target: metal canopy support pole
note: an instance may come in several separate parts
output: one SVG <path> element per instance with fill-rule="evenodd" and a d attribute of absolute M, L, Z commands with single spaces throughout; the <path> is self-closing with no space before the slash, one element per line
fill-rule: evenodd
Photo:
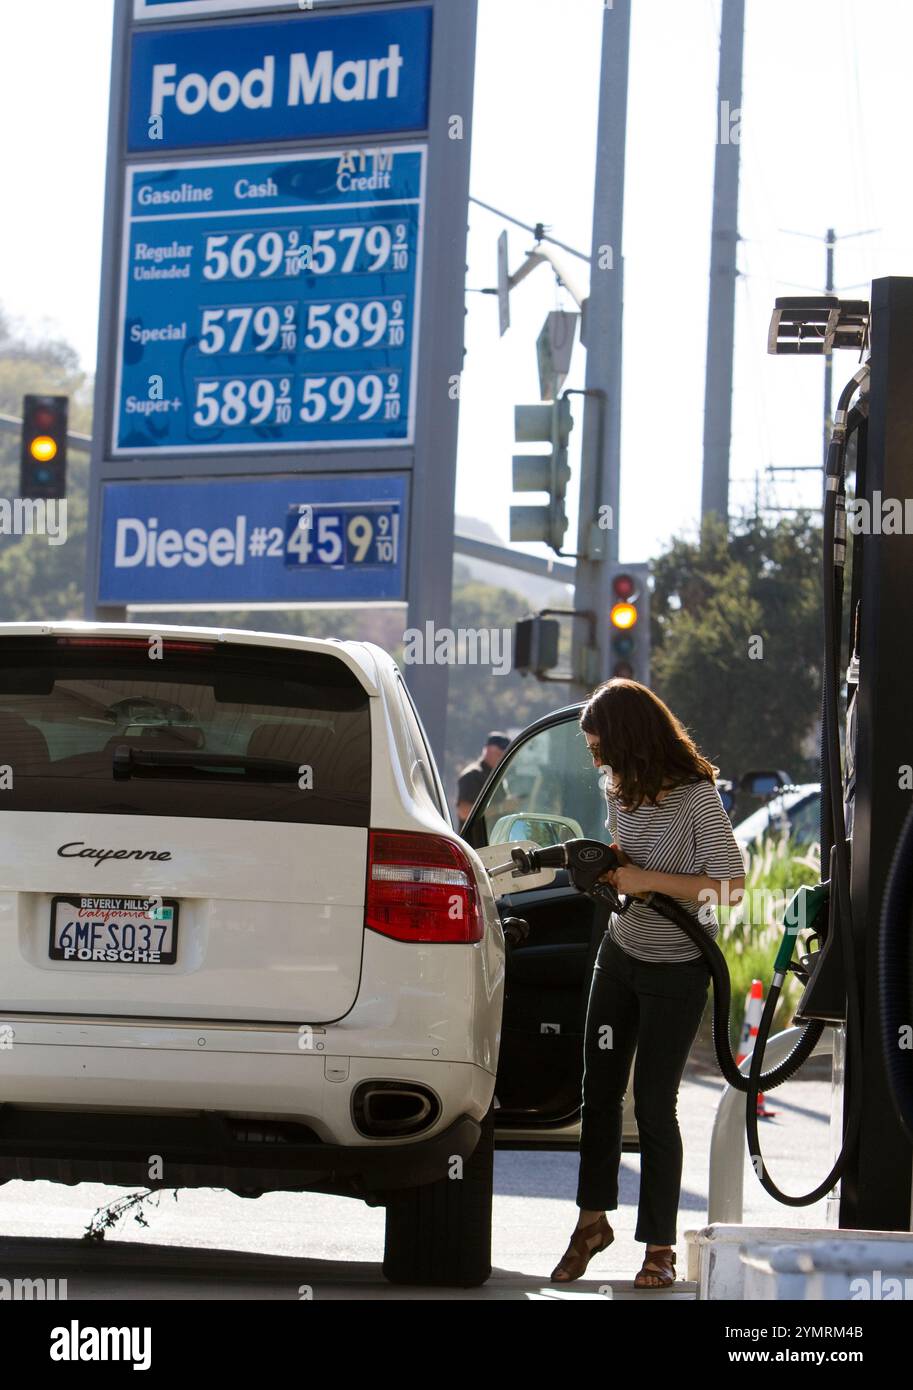
<path fill-rule="evenodd" d="M 851 1086 L 861 1088 L 862 1118 L 859 1147 L 841 1181 L 840 1227 L 910 1231 L 911 1227 L 911 1148 L 893 1108 L 883 1064 L 879 1030 L 877 930 L 888 869 L 912 797 L 901 771 L 913 761 L 910 734 L 910 712 L 913 707 L 913 659 L 907 639 L 913 559 L 913 534 L 869 534 L 863 538 L 861 628 L 851 889 L 862 1019 L 863 1076 L 847 1075 L 844 1105 Z M 913 497 L 913 278 L 887 277 L 872 282 L 871 385 L 865 494 L 872 506 L 873 521 L 881 520 L 881 500 Z"/>
<path fill-rule="evenodd" d="M 715 158 L 703 448 L 702 517 L 714 512 L 728 523 L 735 304 L 737 265 L 740 144 L 738 133 L 731 123 L 739 119 L 742 96 L 742 72 L 744 29 L 744 0 L 723 0 L 720 48 L 717 144 Z"/>
<path fill-rule="evenodd" d="M 613 6 L 604 8 L 589 297 L 586 309 L 586 391 L 582 441 L 575 610 L 597 614 L 594 646 L 588 646 L 581 624 L 575 633 L 573 650 L 574 692 L 584 694 L 609 674 L 611 574 L 618 557 L 621 411 L 623 280 L 622 239 L 631 0 L 617 0 Z M 598 524 L 602 507 L 608 524 L 604 529 Z"/>
<path fill-rule="evenodd" d="M 116 0 L 112 46 L 103 238 L 103 263 L 101 275 L 97 363 L 91 461 L 88 497 L 84 610 L 87 620 L 125 622 L 128 616 L 126 606 L 109 607 L 98 604 L 101 520 L 103 491 L 102 462 L 106 455 L 106 433 L 110 428 L 115 372 L 114 354 L 110 349 L 110 324 L 114 321 L 116 292 L 113 279 L 106 269 L 116 254 L 120 236 L 119 207 L 121 172 L 120 164 L 122 133 L 126 119 L 128 72 L 122 55 L 126 54 L 130 27 L 130 0 Z"/>

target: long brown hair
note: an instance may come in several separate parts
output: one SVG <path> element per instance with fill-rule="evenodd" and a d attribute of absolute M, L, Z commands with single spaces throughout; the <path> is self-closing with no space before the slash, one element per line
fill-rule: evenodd
<path fill-rule="evenodd" d="M 719 769 L 704 758 L 681 722 L 655 693 L 639 682 L 624 678 L 613 678 L 596 688 L 581 714 L 580 725 L 584 732 L 597 737 L 600 762 L 612 767 L 615 794 L 627 809 L 637 809 L 645 800 L 655 804 L 658 793 L 665 787 L 701 780 L 714 782 Z"/>

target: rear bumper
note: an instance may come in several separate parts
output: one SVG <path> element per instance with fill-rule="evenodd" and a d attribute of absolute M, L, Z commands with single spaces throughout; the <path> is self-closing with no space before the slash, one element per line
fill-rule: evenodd
<path fill-rule="evenodd" d="M 13 1045 L 0 1052 L 0 1183 L 14 1179 L 43 1179 L 67 1183 L 91 1181 L 138 1187 L 216 1186 L 246 1193 L 273 1190 L 326 1191 L 375 1201 L 387 1189 L 422 1185 L 445 1176 L 453 1156 L 468 1157 L 476 1146 L 481 1121 L 491 1102 L 496 1078 L 483 1067 L 455 1059 L 410 1056 L 406 1039 L 399 1039 L 399 1055 L 345 1055 L 339 1045 L 354 1041 L 341 1030 L 315 1030 L 302 1040 L 297 1029 L 235 1025 L 76 1020 L 47 1021 L 21 1016 L 12 1020 Z M 355 1101 L 364 1082 L 412 1083 L 435 1099 L 425 1127 L 414 1133 L 371 1139 L 358 1124 Z"/>
<path fill-rule="evenodd" d="M 477 1145 L 481 1124 L 466 1113 L 432 1137 L 403 1143 L 346 1146 L 293 1135 L 285 1141 L 275 1138 L 275 1131 L 251 1124 L 246 1126 L 216 1113 L 197 1116 L 138 1115 L 26 1110 L 6 1105 L 0 1108 L 0 1183 L 16 1179 L 53 1181 L 69 1184 L 92 1181 L 136 1188 L 223 1187 L 249 1197 L 265 1191 L 318 1191 L 359 1198 L 377 1206 L 387 1191 L 431 1183 L 445 1176 L 455 1154 L 468 1159 Z M 161 1178 L 150 1179 L 150 1161 L 161 1155 Z"/>

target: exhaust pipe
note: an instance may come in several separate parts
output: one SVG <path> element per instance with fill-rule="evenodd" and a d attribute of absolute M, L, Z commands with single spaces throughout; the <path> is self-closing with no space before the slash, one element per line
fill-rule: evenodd
<path fill-rule="evenodd" d="M 370 1137 L 404 1137 L 418 1134 L 431 1127 L 437 1120 L 442 1110 L 437 1096 L 428 1088 L 412 1082 L 378 1080 L 363 1082 L 356 1088 L 352 1098 L 353 1122 L 360 1133 Z"/>

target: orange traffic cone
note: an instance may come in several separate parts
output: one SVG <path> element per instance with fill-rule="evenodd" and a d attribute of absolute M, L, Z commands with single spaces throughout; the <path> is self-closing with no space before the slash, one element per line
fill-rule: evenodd
<path fill-rule="evenodd" d="M 738 1066 L 753 1049 L 757 1040 L 759 1024 L 763 1013 L 764 1002 L 762 981 L 754 979 L 746 1000 L 746 1006 L 737 1059 Z M 766 1108 L 764 1094 L 758 1092 L 756 1112 L 759 1117 L 770 1117 L 776 1113 Z"/>

